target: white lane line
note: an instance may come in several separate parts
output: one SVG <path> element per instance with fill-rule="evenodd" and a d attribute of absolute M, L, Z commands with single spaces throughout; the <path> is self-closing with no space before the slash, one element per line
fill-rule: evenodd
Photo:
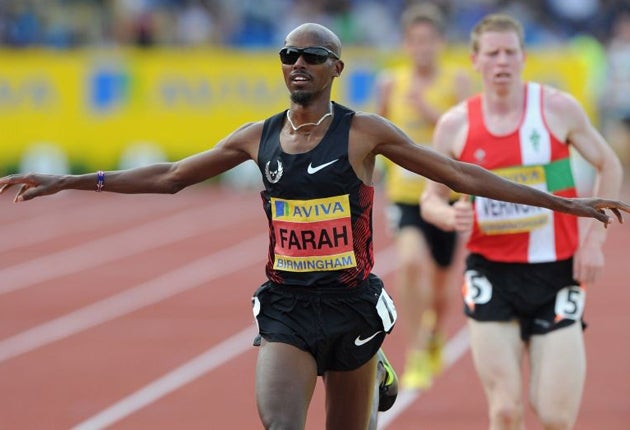
<path fill-rule="evenodd" d="M 237 272 L 250 265 L 261 261 L 267 256 L 259 251 L 265 248 L 268 235 L 265 233 L 194 261 L 184 266 L 141 284 L 135 287 L 20 333 L 4 340 L 0 341 L 0 363 L 9 359 L 86 330 L 90 328 L 166 299 L 180 293 L 205 284 L 212 280 Z"/>
<path fill-rule="evenodd" d="M 170 207 L 162 201 L 156 200 L 148 200 L 139 205 L 132 211 L 112 210 L 112 201 L 102 201 L 98 203 L 88 202 L 84 205 L 76 206 L 76 202 L 50 214 L 47 210 L 44 215 L 30 216 L 15 222 L 0 227 L 0 252 L 13 251 L 25 247 L 41 243 L 61 237 L 67 234 L 68 229 L 72 229 L 73 234 L 91 231 L 104 226 L 112 225 L 124 221 L 133 221 L 138 218 L 151 214 L 155 217 L 170 210 L 176 209 L 180 205 L 175 204 Z M 65 229 L 59 227 L 60 220 L 69 227 Z M 108 216 L 98 216 L 104 213 Z M 73 206 L 69 211 L 68 206 Z"/>
<path fill-rule="evenodd" d="M 244 219 L 253 217 L 252 211 L 236 211 L 225 217 L 215 217 L 211 223 L 206 219 L 215 206 L 204 206 L 188 210 L 110 235 L 75 247 L 37 258 L 0 270 L 0 295 L 28 287 L 46 281 L 92 268 L 162 246 L 196 236 L 204 231 L 218 230 L 235 223 L 242 223 Z"/>
<path fill-rule="evenodd" d="M 402 390 L 399 393 L 395 403 L 389 411 L 379 413 L 378 424 L 378 430 L 386 430 L 390 424 L 417 400 L 421 396 L 424 391 L 420 390 Z M 453 365 L 465 354 L 469 347 L 469 337 L 467 327 L 463 326 L 447 343 L 444 350 L 445 365 L 444 372 Z"/>
<path fill-rule="evenodd" d="M 72 428 L 72 430 L 89 430 L 102 429 L 141 409 L 182 386 L 193 381 L 208 372 L 220 366 L 236 357 L 252 347 L 252 341 L 256 332 L 255 326 L 252 325 L 227 339 L 223 342 L 199 355 L 186 363 L 102 411 Z"/>

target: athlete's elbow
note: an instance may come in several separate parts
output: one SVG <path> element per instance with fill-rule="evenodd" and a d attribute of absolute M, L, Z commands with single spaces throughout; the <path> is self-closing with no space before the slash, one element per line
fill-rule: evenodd
<path fill-rule="evenodd" d="M 485 169 L 477 165 L 469 163 L 462 162 L 457 170 L 457 174 L 453 176 L 447 185 L 454 191 L 458 193 L 473 195 L 483 194 L 488 185 L 488 179 L 492 179 L 492 174 Z"/>
<path fill-rule="evenodd" d="M 176 171 L 169 170 L 169 171 L 164 173 L 157 181 L 157 192 L 164 194 L 175 194 L 182 190 L 188 186 L 184 180 L 177 175 Z"/>
<path fill-rule="evenodd" d="M 447 186 L 449 189 L 454 191 L 458 193 L 471 194 L 476 194 L 472 191 L 475 187 L 475 178 L 464 174 L 459 173 L 454 176 L 443 181 L 443 184 Z"/>

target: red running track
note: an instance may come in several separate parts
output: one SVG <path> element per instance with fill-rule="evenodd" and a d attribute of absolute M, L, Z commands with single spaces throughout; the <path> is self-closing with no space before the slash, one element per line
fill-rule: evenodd
<path fill-rule="evenodd" d="M 132 196 L 71 192 L 14 205 L 9 194 L 0 198 L 0 430 L 78 429 L 260 429 L 254 398 L 254 368 L 257 350 L 250 345 L 254 330 L 249 297 L 263 280 L 266 254 L 266 223 L 257 193 L 199 186 L 174 196 Z M 625 274 L 630 226 L 612 225 L 607 248 L 607 269 L 603 280 L 589 291 L 586 336 L 589 366 L 585 395 L 577 429 L 624 430 L 630 428 L 630 344 L 625 340 L 630 321 L 630 292 Z M 453 308 L 448 321 L 450 366 L 427 393 L 403 393 L 393 412 L 381 418 L 381 428 L 393 429 L 469 430 L 487 428 L 484 397 L 471 365 L 457 290 L 453 292 Z M 393 296 L 395 259 L 384 227 L 382 197 L 377 193 L 375 228 L 377 259 L 376 273 L 381 274 Z M 306 427 L 312 430 L 324 428 L 321 383 L 317 388 Z M 402 365 L 401 329 L 395 329 L 385 342 L 386 351 L 396 368 Z"/>

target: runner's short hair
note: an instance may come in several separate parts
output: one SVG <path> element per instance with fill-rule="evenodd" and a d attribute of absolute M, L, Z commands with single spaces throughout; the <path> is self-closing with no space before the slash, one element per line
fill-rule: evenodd
<path fill-rule="evenodd" d="M 445 21 L 443 13 L 439 7 L 431 3 L 426 3 L 415 3 L 408 7 L 403 13 L 401 17 L 401 23 L 402 27 L 405 32 L 412 26 L 418 23 L 427 23 L 433 26 L 440 34 L 444 34 L 445 30 Z"/>
<path fill-rule="evenodd" d="M 511 16 L 504 14 L 489 14 L 476 24 L 472 30 L 470 36 L 470 47 L 472 52 L 477 52 L 479 48 L 479 40 L 482 34 L 486 32 L 512 32 L 516 33 L 519 39 L 521 48 L 524 48 L 524 31 L 520 22 Z"/>

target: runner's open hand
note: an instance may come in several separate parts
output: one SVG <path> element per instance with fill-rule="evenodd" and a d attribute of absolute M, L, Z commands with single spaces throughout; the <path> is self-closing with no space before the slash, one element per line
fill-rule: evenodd
<path fill-rule="evenodd" d="M 620 211 L 629 212 L 630 214 L 630 206 L 624 202 L 616 200 L 611 200 L 599 198 L 573 198 L 575 199 L 570 199 L 573 203 L 568 212 L 577 216 L 594 218 L 600 221 L 606 225 L 611 224 L 612 220 L 610 216 L 606 214 L 606 210 L 610 210 L 615 216 L 620 223 L 624 222 Z"/>
<path fill-rule="evenodd" d="M 35 174 L 18 174 L 10 175 L 0 179 L 0 195 L 14 185 L 21 185 L 12 201 L 17 202 L 29 200 L 36 197 L 53 194 L 61 190 L 58 185 L 62 176 L 57 175 Z"/>

